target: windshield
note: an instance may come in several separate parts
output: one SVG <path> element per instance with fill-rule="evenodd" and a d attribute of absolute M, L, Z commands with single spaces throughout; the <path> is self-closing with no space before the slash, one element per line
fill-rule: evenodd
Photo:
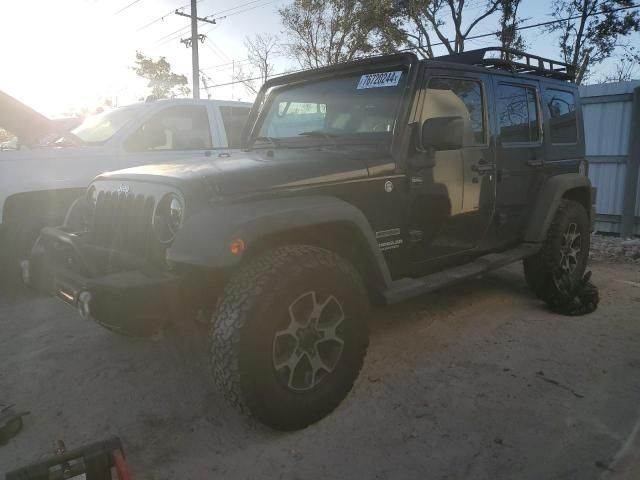
<path fill-rule="evenodd" d="M 100 144 L 104 143 L 129 122 L 137 116 L 140 110 L 140 106 L 133 106 L 131 107 L 125 107 L 106 112 L 89 117 L 80 125 L 70 132 L 87 144 Z"/>
<path fill-rule="evenodd" d="M 257 137 L 270 140 L 304 136 L 334 138 L 349 135 L 373 136 L 378 138 L 391 137 L 394 128 L 407 73 L 396 69 L 366 74 L 361 73 L 288 87 L 279 88 L 272 94 Z"/>

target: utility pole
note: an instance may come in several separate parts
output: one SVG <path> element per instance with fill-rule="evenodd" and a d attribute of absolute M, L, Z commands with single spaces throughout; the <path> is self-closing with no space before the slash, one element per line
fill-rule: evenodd
<path fill-rule="evenodd" d="M 192 47 L 192 65 L 193 87 L 193 99 L 200 99 L 199 76 L 199 63 L 198 40 L 203 42 L 206 37 L 198 34 L 198 21 L 200 21 L 212 24 L 216 24 L 216 20 L 207 18 L 208 17 L 201 18 L 197 16 L 197 0 L 191 0 L 191 13 L 188 15 L 179 10 L 175 10 L 175 14 L 180 16 L 189 17 L 191 21 L 191 38 L 179 40 L 187 47 Z"/>
<path fill-rule="evenodd" d="M 200 99 L 199 82 L 199 62 L 198 39 L 197 10 L 197 0 L 191 0 L 191 28 L 192 62 L 193 88 L 193 99 Z"/>

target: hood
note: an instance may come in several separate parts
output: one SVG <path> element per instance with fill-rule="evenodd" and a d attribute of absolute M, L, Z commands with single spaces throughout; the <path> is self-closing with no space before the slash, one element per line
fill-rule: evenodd
<path fill-rule="evenodd" d="M 260 150 L 248 152 L 234 152 L 228 157 L 212 157 L 207 161 L 149 165 L 103 174 L 98 179 L 111 180 L 161 183 L 174 185 L 186 193 L 205 182 L 221 196 L 253 194 L 275 189 L 295 189 L 328 183 L 360 179 L 368 176 L 367 166 L 362 159 L 372 160 L 376 157 L 389 156 L 388 154 L 377 152 L 369 145 L 364 153 L 361 148 L 337 149 L 280 149 L 273 151 Z"/>

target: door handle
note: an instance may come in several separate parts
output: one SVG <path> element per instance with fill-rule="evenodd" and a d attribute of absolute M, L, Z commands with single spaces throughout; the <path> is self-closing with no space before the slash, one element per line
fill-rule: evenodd
<path fill-rule="evenodd" d="M 531 159 L 527 161 L 527 164 L 530 166 L 536 167 L 541 166 L 545 163 L 544 162 L 542 159 L 538 159 L 537 155 L 535 154 L 534 154 Z"/>
<path fill-rule="evenodd" d="M 493 171 L 495 166 L 493 163 L 489 163 L 482 159 L 476 164 L 471 166 L 471 170 L 479 174 L 483 174 L 490 171 Z"/>

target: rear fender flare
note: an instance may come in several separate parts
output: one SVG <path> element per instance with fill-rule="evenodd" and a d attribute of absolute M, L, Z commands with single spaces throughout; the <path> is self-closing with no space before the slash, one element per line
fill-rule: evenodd
<path fill-rule="evenodd" d="M 543 242 L 546 236 L 560 202 L 567 192 L 576 189 L 587 189 L 591 196 L 591 183 L 588 177 L 577 173 L 569 173 L 554 176 L 548 179 L 539 192 L 529 219 L 525 232 L 523 240 L 526 242 Z M 587 207 L 587 213 L 593 223 L 593 221 L 591 209 Z"/>

